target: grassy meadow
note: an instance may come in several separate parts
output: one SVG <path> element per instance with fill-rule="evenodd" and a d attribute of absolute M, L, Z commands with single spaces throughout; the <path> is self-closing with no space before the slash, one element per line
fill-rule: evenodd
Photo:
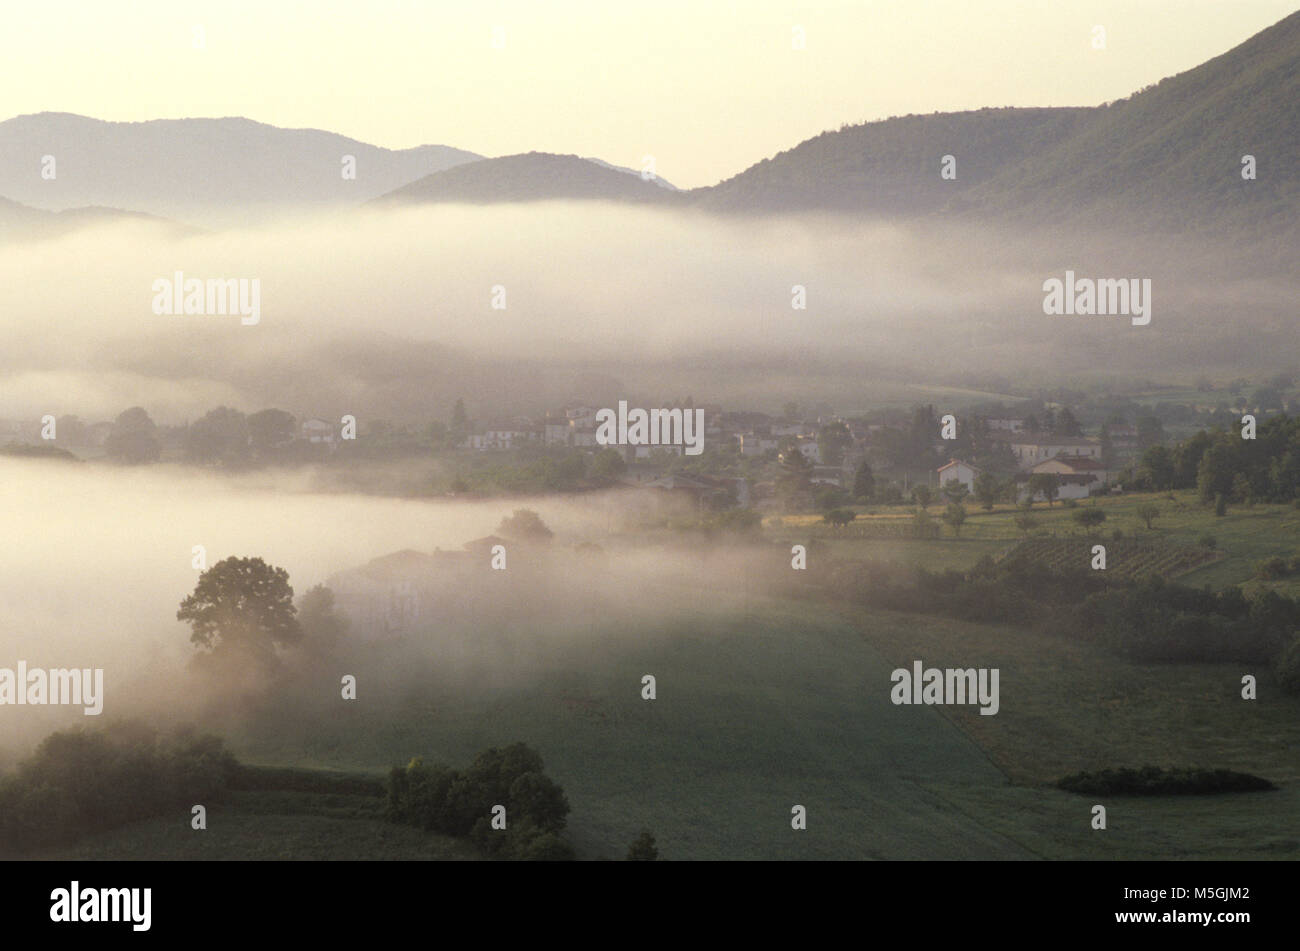
<path fill-rule="evenodd" d="M 374 644 L 369 669 L 357 672 L 362 702 L 338 707 L 335 672 L 308 686 L 317 698 L 212 724 L 244 763 L 378 777 L 415 756 L 463 767 L 483 748 L 523 741 L 537 750 L 572 804 L 567 833 L 581 859 L 620 859 L 641 828 L 653 830 L 663 859 L 979 859 L 1300 858 L 1300 698 L 1283 696 L 1270 672 L 1229 664 L 1143 665 L 1044 631 L 720 591 L 701 588 L 658 592 L 666 606 L 629 629 L 587 620 L 580 631 L 545 631 L 542 622 L 517 619 L 518 631 L 482 631 L 481 637 L 527 634 L 548 646 L 489 675 L 469 679 L 444 674 L 433 655 L 415 655 L 400 641 Z M 137 823 L 43 855 L 52 858 L 474 859 L 469 843 L 384 822 L 382 797 L 271 790 L 237 792 L 209 809 L 207 831 L 191 832 L 188 814 Z M 1221 518 L 1181 494 L 1103 498 L 1102 540 L 1115 530 L 1186 546 L 1211 533 L 1223 557 L 1180 578 L 1188 584 L 1252 586 L 1256 561 L 1296 552 L 1300 511 L 1279 506 L 1236 506 Z M 854 538 L 809 516 L 785 516 L 763 529 L 770 541 L 826 538 L 836 557 L 882 559 L 939 569 L 969 566 L 985 554 L 998 555 L 1021 541 L 1010 505 L 986 512 L 972 505 L 961 536 L 928 540 Z M 1050 787 L 1073 771 L 1145 766 L 1233 768 L 1277 783 L 1278 791 L 1229 795 L 1110 799 L 1106 832 L 1090 829 L 1092 799 Z M 890 701 L 890 672 L 918 660 L 935 667 L 996 667 L 1002 672 L 998 715 L 980 716 L 977 707 L 895 706 Z M 1037 505 L 1038 533 L 1079 534 L 1069 508 Z M 1135 508 L 1153 500 L 1163 509 L 1152 530 L 1143 527 Z M 1240 700 L 1240 677 L 1248 672 L 1259 678 L 1259 700 Z M 908 508 L 863 510 L 860 519 L 907 519 Z M 791 830 L 791 807 L 807 807 L 807 831 Z M 656 677 L 657 699 L 640 697 L 644 674 Z M 1295 578 L 1269 585 L 1294 595 Z"/>
<path fill-rule="evenodd" d="M 1185 546 L 1197 545 L 1207 536 L 1213 538 L 1219 558 L 1178 577 L 1181 583 L 1218 589 L 1235 583 L 1247 591 L 1265 587 L 1293 597 L 1300 594 L 1300 577 L 1264 582 L 1254 578 L 1257 563 L 1272 556 L 1293 557 L 1300 552 L 1300 508 L 1279 504 L 1232 505 L 1225 516 L 1216 517 L 1212 507 L 1202 507 L 1192 490 L 1169 493 L 1135 493 L 1078 501 L 1078 507 L 1095 505 L 1106 513 L 1106 520 L 1093 534 L 1103 544 L 1117 528 L 1128 538 Z M 905 523 L 912 518 L 913 506 L 853 506 L 858 518 L 843 529 L 825 524 L 820 515 L 782 515 L 764 521 L 768 536 L 800 543 L 811 537 L 827 541 L 835 558 L 893 561 L 938 571 L 970 568 L 985 554 L 997 558 L 1028 537 L 1015 527 L 1016 506 L 1001 502 L 989 513 L 969 498 L 965 504 L 968 517 L 957 537 L 945 523 L 941 538 L 933 540 L 854 538 L 860 523 L 885 522 Z M 1072 518 L 1075 511 L 1060 502 L 1035 504 L 1032 515 L 1037 524 L 1029 536 L 1084 537 L 1087 533 Z M 1139 506 L 1155 503 L 1161 511 L 1149 531 L 1138 514 Z M 934 502 L 927 509 L 937 522 L 947 503 Z"/>
<path fill-rule="evenodd" d="M 573 805 L 568 831 L 581 859 L 620 858 L 641 827 L 653 829 L 663 859 L 1300 858 L 1300 834 L 1278 816 L 1300 816 L 1300 700 L 1281 697 L 1263 671 L 1259 700 L 1249 704 L 1236 697 L 1241 671 L 1232 665 L 1140 666 L 1039 633 L 885 612 L 844 611 L 751 598 L 747 606 L 718 604 L 667 630 L 646 630 L 617 650 L 572 649 L 528 682 L 461 693 L 438 683 L 371 700 L 349 717 L 277 719 L 275 729 L 229 733 L 234 750 L 248 762 L 379 774 L 415 755 L 462 765 L 483 747 L 523 740 L 538 750 Z M 186 815 L 151 821 L 87 840 L 56 854 L 81 857 L 274 858 L 473 858 L 466 843 L 381 822 L 381 798 L 242 792 L 211 810 L 207 832 L 191 833 Z M 1277 782 L 1280 791 L 1215 797 L 1115 798 L 1106 833 L 1089 829 L 1091 800 L 1047 787 L 1077 769 L 1147 765 L 1233 767 Z M 977 709 L 891 705 L 889 673 L 917 658 L 933 666 L 995 666 L 1001 669 L 1001 709 L 995 717 L 978 716 Z M 790 808 L 799 803 L 809 810 L 806 832 L 790 830 Z M 657 676 L 657 700 L 640 699 L 640 677 Z"/>

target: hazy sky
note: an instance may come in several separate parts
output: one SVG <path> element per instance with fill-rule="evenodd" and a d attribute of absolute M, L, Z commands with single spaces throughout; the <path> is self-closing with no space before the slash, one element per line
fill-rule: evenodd
<path fill-rule="evenodd" d="M 1297 0 L 864 0 L 799 4 L 774 0 L 667 0 L 653 4 L 583 0 L 367 0 L 363 2 L 310 2 L 139 0 L 124 5 L 48 0 L 7 10 L 0 51 L 8 81 L 0 84 L 0 117 L 58 110 L 114 120 L 240 115 L 279 126 L 324 128 L 393 149 L 437 142 L 491 155 L 537 150 L 591 155 L 638 168 L 652 154 L 659 174 L 681 186 L 709 185 L 829 127 L 899 114 L 1010 105 L 1090 105 L 1117 98 L 1218 55 L 1299 8 Z M 1106 49 L 1092 49 L 1093 27 L 1105 28 Z M 803 29 L 807 48 L 794 50 L 795 27 Z M 496 27 L 505 45 L 493 48 Z"/>

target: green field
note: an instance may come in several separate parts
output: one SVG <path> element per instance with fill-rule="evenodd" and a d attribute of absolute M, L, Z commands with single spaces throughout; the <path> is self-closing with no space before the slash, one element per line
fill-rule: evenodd
<path fill-rule="evenodd" d="M 390 693 L 376 689 L 342 717 L 311 708 L 226 733 L 239 757 L 247 762 L 369 772 L 377 775 L 414 755 L 461 765 L 486 746 L 522 740 L 539 750 L 573 806 L 568 833 L 582 859 L 619 858 L 642 826 L 654 830 L 663 859 L 1192 858 L 1300 858 L 1300 700 L 1281 697 L 1264 670 L 1258 702 L 1237 699 L 1240 671 L 1235 665 L 1139 666 L 1042 634 L 890 612 L 854 612 L 751 598 L 746 608 L 714 598 L 668 628 L 648 626 L 629 635 L 570 644 L 521 681 L 467 690 L 438 685 L 437 678 Z M 230 858 L 471 858 L 467 844 L 380 822 L 378 798 L 240 792 L 211 811 L 207 832 L 190 832 L 187 815 L 144 823 L 85 841 L 58 856 Z M 1232 768 L 1263 775 L 1281 790 L 1228 796 L 1112 800 L 1107 832 L 1089 829 L 1091 800 L 1048 788 L 1050 782 L 1076 770 L 1149 764 Z M 916 659 L 935 666 L 997 666 L 1001 671 L 1001 711 L 989 718 L 972 709 L 891 705 L 889 671 Z M 808 808 L 808 830 L 790 829 L 790 809 L 796 803 Z M 642 674 L 657 676 L 658 699 L 639 699 Z"/>
<path fill-rule="evenodd" d="M 1046 631 L 727 593 L 700 584 L 641 591 L 645 609 L 569 606 L 570 623 L 503 615 L 474 623 L 465 635 L 502 652 L 475 668 L 443 663 L 449 645 L 415 639 L 371 644 L 353 657 L 361 700 L 341 705 L 334 669 L 210 723 L 244 763 L 382 775 L 414 756 L 464 767 L 483 748 L 523 741 L 538 750 L 573 805 L 567 834 L 582 859 L 621 858 L 640 828 L 653 830 L 663 859 L 986 859 L 1300 858 L 1300 698 L 1283 696 L 1270 671 L 1233 664 L 1140 665 Z M 42 856 L 98 858 L 475 858 L 470 844 L 383 822 L 379 796 L 244 791 L 211 806 L 207 831 L 191 832 L 188 814 L 139 823 Z M 1236 507 L 1219 519 L 1183 495 L 1168 501 L 1153 533 L 1141 528 L 1134 509 L 1152 496 L 1105 498 L 1103 538 L 1113 529 L 1186 546 L 1211 533 L 1224 557 L 1179 579 L 1214 585 L 1247 581 L 1261 557 L 1295 553 L 1300 511 L 1279 506 Z M 1089 828 L 1093 800 L 1050 787 L 1074 771 L 1146 765 L 1233 769 L 1269 778 L 1277 792 L 1111 800 L 1106 832 Z M 961 537 L 924 541 L 830 538 L 834 554 L 920 564 L 933 569 L 966 566 L 1018 544 L 1012 509 L 974 510 Z M 895 706 L 890 701 L 890 672 L 918 660 L 937 667 L 997 667 L 1002 675 L 998 715 L 980 716 L 975 707 Z M 1040 532 L 1075 533 L 1069 509 L 1039 505 Z M 786 517 L 768 538 L 805 540 L 815 517 Z M 1259 678 L 1259 700 L 1243 701 L 1238 693 L 1246 672 Z M 807 807 L 807 831 L 790 828 L 791 806 Z M 641 677 L 657 677 L 657 700 L 640 699 Z M 869 517 L 906 519 L 902 509 Z M 1294 578 L 1270 586 L 1295 592 Z"/>
<path fill-rule="evenodd" d="M 466 842 L 383 821 L 379 808 L 383 801 L 368 801 L 363 797 L 327 797 L 302 794 L 234 793 L 228 802 L 208 806 L 208 830 L 192 831 L 188 815 L 152 819 L 84 839 L 78 843 L 43 854 L 41 858 L 65 860 L 104 859 L 153 860 L 479 860 L 477 850 Z M 354 800 L 344 804 L 339 798 Z"/>
<path fill-rule="evenodd" d="M 1300 596 L 1300 577 L 1268 582 L 1253 580 L 1257 563 L 1268 558 L 1300 555 L 1300 509 L 1287 505 L 1233 505 L 1223 518 L 1199 504 L 1193 491 L 1171 493 L 1137 493 L 1096 498 L 1095 502 L 1108 516 L 1095 535 L 1103 543 L 1116 528 L 1130 538 L 1158 540 L 1168 544 L 1193 546 L 1205 536 L 1213 537 L 1221 558 L 1178 577 L 1181 583 L 1215 589 L 1239 583 L 1247 592 L 1263 586 L 1293 597 Z M 911 518 L 911 506 L 855 507 L 859 518 L 841 531 L 825 524 L 819 515 L 783 515 L 778 526 L 764 528 L 769 537 L 803 543 L 810 537 L 827 540 L 835 557 L 893 561 L 938 570 L 971 568 L 984 554 L 997 557 L 1025 538 L 1015 525 L 1016 508 L 1002 503 L 989 513 L 968 499 L 966 506 L 968 517 L 957 538 L 946 524 L 939 540 L 853 539 L 856 522 L 881 520 L 904 523 Z M 1073 511 L 1057 501 L 1050 508 L 1044 503 L 1036 503 L 1032 515 L 1037 522 L 1034 535 L 1082 536 L 1086 533 L 1072 519 Z M 1137 513 L 1139 505 L 1156 503 L 1162 511 L 1149 531 Z M 937 521 L 945 506 L 935 503 L 928 508 Z M 1094 504 L 1094 500 L 1080 500 L 1079 506 Z"/>

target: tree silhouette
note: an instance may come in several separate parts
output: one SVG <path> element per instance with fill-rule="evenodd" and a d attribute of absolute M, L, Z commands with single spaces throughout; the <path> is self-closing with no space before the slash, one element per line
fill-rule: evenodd
<path fill-rule="evenodd" d="M 137 406 L 126 410 L 118 416 L 105 442 L 105 449 L 108 456 L 116 461 L 132 464 L 138 464 L 155 461 L 160 457 L 161 446 L 156 434 L 156 426 L 145 409 Z"/>
<path fill-rule="evenodd" d="M 504 537 L 517 540 L 536 541 L 547 542 L 553 537 L 553 532 L 545 524 L 535 511 L 527 509 L 518 509 L 510 516 L 503 518 L 498 528 L 498 532 Z"/>
<path fill-rule="evenodd" d="M 283 569 L 269 565 L 260 558 L 229 557 L 202 572 L 194 592 L 181 603 L 176 618 L 191 623 L 191 640 L 196 646 L 226 653 L 237 652 L 273 663 L 276 647 L 296 643 L 301 637 L 301 628 L 297 620 L 288 573 Z"/>

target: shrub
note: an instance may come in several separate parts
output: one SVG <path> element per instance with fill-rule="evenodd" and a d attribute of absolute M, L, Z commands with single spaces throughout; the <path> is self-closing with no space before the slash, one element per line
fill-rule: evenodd
<path fill-rule="evenodd" d="M 1213 770 L 1197 769 L 1170 769 L 1148 766 L 1139 770 L 1129 768 L 1076 773 L 1057 782 L 1057 787 L 1069 792 L 1096 796 L 1193 795 L 1272 790 L 1277 789 L 1270 781 L 1253 775 L 1222 769 Z"/>
<path fill-rule="evenodd" d="M 534 510 L 527 509 L 516 509 L 512 515 L 503 518 L 497 530 L 500 535 L 510 539 L 538 542 L 549 542 L 554 534 Z"/>
<path fill-rule="evenodd" d="M 459 771 L 442 764 L 426 766 L 420 758 L 412 759 L 405 768 L 394 767 L 389 774 L 387 819 L 454 836 L 469 836 L 486 854 L 503 858 L 526 859 L 573 858 L 572 851 L 559 837 L 570 807 L 561 787 L 544 774 L 542 758 L 525 744 L 516 743 L 502 749 L 490 748 L 479 753 L 467 770 Z M 494 805 L 506 808 L 506 829 L 492 829 L 490 818 Z"/>
<path fill-rule="evenodd" d="M 1274 557 L 1257 563 L 1255 571 L 1255 576 L 1261 580 L 1279 580 L 1288 576 L 1290 572 L 1286 559 L 1279 557 Z"/>
<path fill-rule="evenodd" d="M 24 851 L 73 841 L 81 835 L 102 831 L 200 802 L 222 800 L 239 765 L 218 737 L 181 730 L 163 738 L 140 725 L 127 723 L 99 732 L 68 730 L 49 735 L 13 774 L 0 783 L 0 850 Z"/>
<path fill-rule="evenodd" d="M 836 508 L 826 512 L 823 517 L 824 521 L 834 527 L 842 527 L 852 522 L 856 517 L 856 513 L 848 509 Z"/>
<path fill-rule="evenodd" d="M 1137 517 L 1142 520 L 1148 530 L 1153 529 L 1155 520 L 1160 516 L 1161 510 L 1159 506 L 1153 503 L 1145 503 L 1138 506 L 1135 510 Z"/>
<path fill-rule="evenodd" d="M 1106 518 L 1105 511 L 1095 506 L 1089 506 L 1073 513 L 1072 517 L 1075 522 L 1089 531 L 1104 522 Z"/>

